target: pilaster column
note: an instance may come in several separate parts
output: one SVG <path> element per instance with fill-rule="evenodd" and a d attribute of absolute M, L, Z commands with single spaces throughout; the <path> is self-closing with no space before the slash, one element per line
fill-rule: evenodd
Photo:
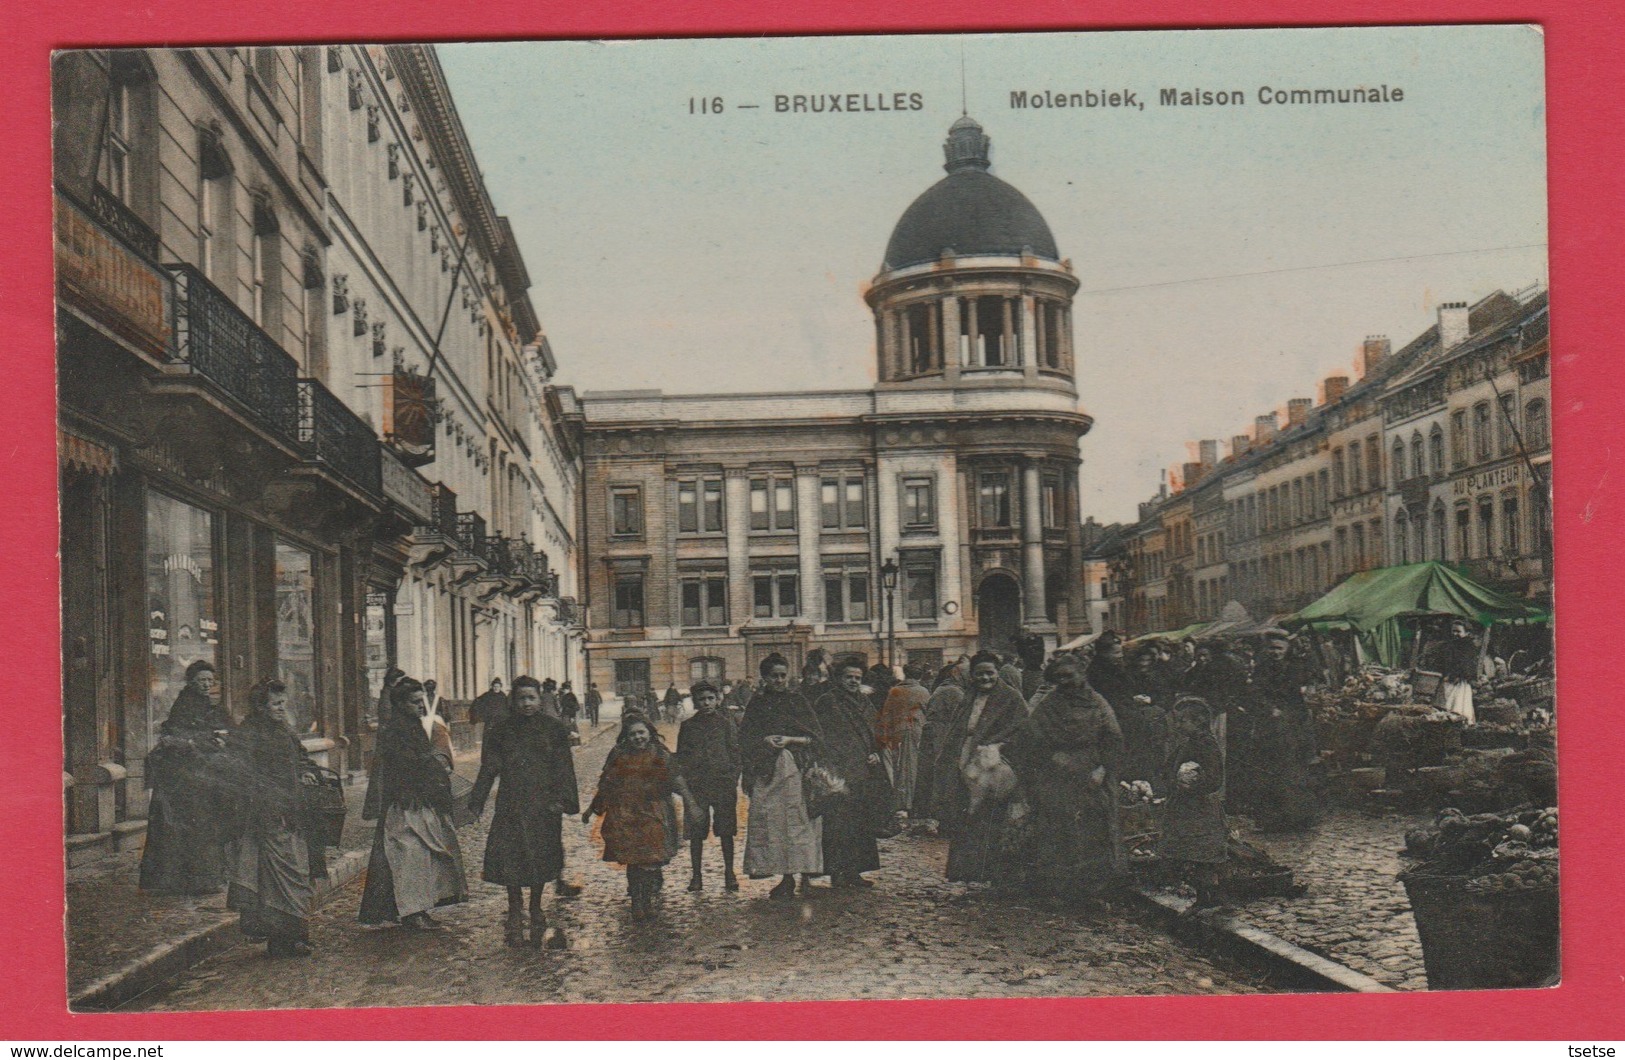
<path fill-rule="evenodd" d="M 968 338 L 967 367 L 979 367 L 985 363 L 983 358 L 980 342 L 977 300 L 972 297 L 965 300 L 965 308 L 968 324 L 966 331 Z"/>
<path fill-rule="evenodd" d="M 1017 332 L 1017 323 L 1014 319 L 1018 302 L 1006 296 L 1000 300 L 1002 315 L 1002 325 L 1001 352 L 1004 367 L 1013 367 L 1019 363 L 1015 339 Z"/>
<path fill-rule="evenodd" d="M 753 615 L 749 567 L 748 533 L 749 529 L 749 487 L 748 468 L 741 466 L 725 468 L 725 522 L 727 557 L 729 624 L 736 628 L 747 624 Z"/>
<path fill-rule="evenodd" d="M 1026 624 L 1030 626 L 1047 622 L 1047 609 L 1046 605 L 1040 469 L 1035 457 L 1029 456 L 1022 470 L 1022 518 L 1023 590 Z"/>
<path fill-rule="evenodd" d="M 1036 304 L 1034 297 L 1030 294 L 1022 294 L 1019 301 L 1019 323 L 1021 359 L 1024 375 L 1028 380 L 1037 380 L 1039 361 L 1037 341 Z"/>
<path fill-rule="evenodd" d="M 959 309 L 960 301 L 957 295 L 948 295 L 941 300 L 941 316 L 944 372 L 946 383 L 953 384 L 959 380 L 961 367 L 961 356 L 959 342 L 961 325 Z"/>
<path fill-rule="evenodd" d="M 801 586 L 801 614 L 803 621 L 820 626 L 825 621 L 821 558 L 819 548 L 819 538 L 821 526 L 820 477 L 817 465 L 801 464 L 795 468 L 796 478 L 798 561 Z"/>

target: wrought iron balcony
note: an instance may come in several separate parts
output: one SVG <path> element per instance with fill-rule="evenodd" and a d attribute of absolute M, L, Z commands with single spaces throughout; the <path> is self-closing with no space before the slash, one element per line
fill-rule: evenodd
<path fill-rule="evenodd" d="M 374 496 L 382 495 L 380 456 L 380 444 L 371 427 L 346 406 L 318 381 L 311 379 L 298 380 L 299 441 L 309 449 L 313 458 L 346 478 L 355 486 Z"/>
<path fill-rule="evenodd" d="M 489 560 L 489 542 L 487 537 L 485 520 L 477 512 L 461 512 L 456 514 L 455 537 L 460 547 L 465 551 L 483 560 Z"/>
<path fill-rule="evenodd" d="M 523 547 L 520 542 L 498 535 L 488 539 L 488 556 L 493 573 L 505 577 L 518 579 L 526 576 Z"/>
<path fill-rule="evenodd" d="M 103 226 L 123 240 L 127 245 L 150 260 L 156 261 L 159 251 L 159 242 L 156 232 L 133 210 L 105 187 L 98 183 L 93 186 L 90 212 Z"/>
<path fill-rule="evenodd" d="M 298 364 L 226 296 L 195 268 L 184 263 L 165 266 L 175 280 L 175 357 L 237 401 L 261 426 L 290 441 L 297 441 L 301 427 Z M 372 476 L 375 484 L 378 475 L 375 458 Z"/>

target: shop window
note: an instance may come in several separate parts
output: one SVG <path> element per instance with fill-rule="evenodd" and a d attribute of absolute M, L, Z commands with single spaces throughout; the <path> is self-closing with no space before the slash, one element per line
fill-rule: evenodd
<path fill-rule="evenodd" d="M 215 606 L 215 561 L 212 513 L 154 491 L 147 492 L 145 582 L 148 655 L 148 746 L 155 746 L 157 727 L 163 722 L 185 684 L 185 668 L 198 660 L 218 664 L 218 623 Z"/>
<path fill-rule="evenodd" d="M 317 732 L 321 720 L 317 712 L 316 653 L 313 558 L 310 552 L 279 540 L 274 544 L 277 662 L 278 678 L 288 686 L 290 712 L 296 732 L 303 733 Z"/>

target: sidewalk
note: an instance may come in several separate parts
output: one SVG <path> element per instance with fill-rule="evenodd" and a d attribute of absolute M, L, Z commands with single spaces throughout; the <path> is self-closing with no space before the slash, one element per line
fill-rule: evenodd
<path fill-rule="evenodd" d="M 70 1007 L 75 1010 L 112 1009 L 206 958 L 244 941 L 237 929 L 238 916 L 225 910 L 225 893 L 197 898 L 155 896 L 142 893 L 137 884 L 141 852 L 126 852 L 68 870 L 66 892 L 67 985 Z M 340 848 L 327 850 L 329 880 L 317 887 L 317 904 L 362 874 L 367 862 L 376 825 L 360 819 L 366 786 L 364 780 L 345 789 L 348 812 Z M 478 748 L 457 754 L 456 772 L 472 780 L 479 768 Z M 583 743 L 615 729 L 615 723 L 603 719 L 595 731 L 582 728 Z"/>

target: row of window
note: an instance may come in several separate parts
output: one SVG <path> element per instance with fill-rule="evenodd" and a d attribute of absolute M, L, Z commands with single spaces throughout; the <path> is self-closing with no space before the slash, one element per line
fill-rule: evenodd
<path fill-rule="evenodd" d="M 694 572 L 679 576 L 679 621 L 683 628 L 718 628 L 730 625 L 728 578 L 723 572 Z M 823 621 L 834 623 L 867 623 L 874 617 L 870 572 L 865 568 L 833 568 L 823 571 Z M 779 619 L 806 617 L 803 596 L 800 574 L 793 570 L 766 569 L 750 572 L 752 618 Z M 906 620 L 924 621 L 935 619 L 938 609 L 938 573 L 934 563 L 905 562 L 900 576 L 900 615 Z M 622 629 L 639 629 L 645 625 L 646 576 L 641 572 L 621 572 L 613 576 L 611 626 Z"/>
<path fill-rule="evenodd" d="M 1517 491 L 1505 491 L 1497 497 L 1485 494 L 1472 503 L 1462 502 L 1455 505 L 1452 525 L 1447 525 L 1448 516 L 1443 501 L 1435 501 L 1430 511 L 1407 512 L 1402 506 L 1396 513 L 1393 528 L 1393 547 L 1398 563 L 1419 562 L 1426 560 L 1513 559 L 1525 554 L 1525 543 L 1522 505 Z M 1536 508 L 1532 528 L 1536 553 L 1545 554 L 1551 549 L 1549 512 L 1540 502 L 1538 493 L 1532 493 Z M 1447 538 L 1454 555 L 1447 554 Z"/>
<path fill-rule="evenodd" d="M 675 485 L 678 534 L 720 534 L 726 531 L 724 480 L 720 475 L 678 479 Z M 796 482 L 792 473 L 753 477 L 749 484 L 748 527 L 751 532 L 794 531 L 797 527 Z M 865 529 L 869 523 L 868 484 L 861 471 L 821 477 L 819 504 L 820 527 L 825 530 Z M 1010 472 L 981 472 L 977 477 L 977 526 L 991 530 L 1015 526 Z M 934 477 L 906 475 L 901 481 L 900 504 L 901 528 L 906 532 L 933 531 L 938 524 Z M 610 488 L 610 536 L 623 539 L 641 538 L 645 530 L 642 486 L 613 484 Z M 1043 476 L 1040 494 L 1040 518 L 1045 529 L 1064 527 L 1064 491 L 1059 474 Z"/>
<path fill-rule="evenodd" d="M 1018 367 L 1024 364 L 1022 299 L 995 295 L 957 298 L 959 327 L 954 350 L 961 367 Z M 944 367 L 942 302 L 935 300 L 910 304 L 900 310 L 904 362 L 909 372 L 916 375 L 940 370 Z M 1067 367 L 1064 354 L 1070 311 L 1064 302 L 1039 298 L 1033 300 L 1033 332 L 1038 366 L 1059 371 Z M 885 329 L 887 317 L 877 323 Z M 882 334 L 881 348 L 887 347 Z"/>

